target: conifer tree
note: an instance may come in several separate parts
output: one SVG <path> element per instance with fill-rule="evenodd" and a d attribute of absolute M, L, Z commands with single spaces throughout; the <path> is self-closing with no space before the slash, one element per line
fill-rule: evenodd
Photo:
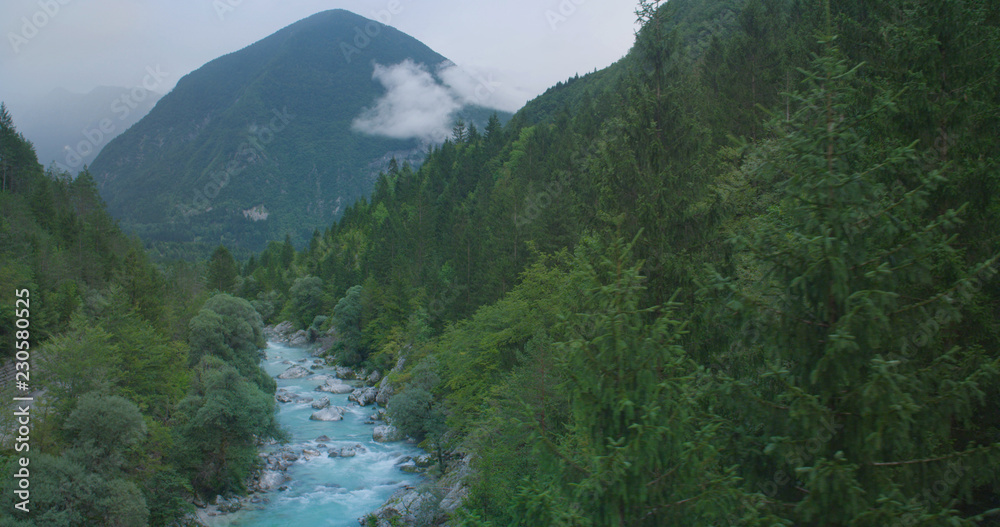
<path fill-rule="evenodd" d="M 937 320 L 959 320 L 963 294 L 974 278 L 989 273 L 997 257 L 971 269 L 956 268 L 956 247 L 948 231 L 960 222 L 960 211 L 947 210 L 925 222 L 928 196 L 945 181 L 939 172 L 922 169 L 912 145 L 873 148 L 865 132 L 873 116 L 892 108 L 892 94 L 883 93 L 873 101 L 857 96 L 856 79 L 860 65 L 851 69 L 829 37 L 825 53 L 815 58 L 800 91 L 791 95 L 798 109 L 787 123 L 783 116 L 770 124 L 778 140 L 766 147 L 768 161 L 758 169 L 758 177 L 777 183 L 783 199 L 757 226 L 754 239 L 744 240 L 753 264 L 762 273 L 743 284 L 727 283 L 735 295 L 730 307 L 745 315 L 748 331 L 741 345 L 763 357 L 764 375 L 746 378 L 748 394 L 761 404 L 743 417 L 761 427 L 747 438 L 745 464 L 752 465 L 757 448 L 765 454 L 762 463 L 748 471 L 749 482 L 768 496 L 776 512 L 797 525 L 973 525 L 980 510 L 965 509 L 976 486 L 996 482 L 1000 467 L 1000 444 L 976 444 L 971 433 L 987 393 L 998 383 L 998 360 L 979 349 L 952 347 Z"/>
<path fill-rule="evenodd" d="M 645 280 L 631 259 L 632 245 L 619 240 L 606 247 L 592 239 L 584 239 L 576 254 L 567 283 L 580 286 L 582 304 L 574 314 L 563 313 L 565 339 L 554 344 L 554 356 L 563 380 L 554 390 L 570 402 L 569 417 L 564 426 L 550 427 L 539 421 L 533 439 L 541 452 L 538 477 L 522 488 L 520 499 L 520 525 L 628 526 L 707 525 L 724 519 L 740 500 L 734 475 L 720 467 L 715 437 L 721 422 L 706 411 L 707 379 L 678 344 L 684 325 L 674 318 L 675 304 L 645 308 L 640 305 Z"/>
<path fill-rule="evenodd" d="M 208 289 L 226 293 L 231 292 L 235 285 L 238 274 L 237 265 L 231 254 L 225 246 L 220 245 L 214 252 L 209 261 L 206 280 Z"/>

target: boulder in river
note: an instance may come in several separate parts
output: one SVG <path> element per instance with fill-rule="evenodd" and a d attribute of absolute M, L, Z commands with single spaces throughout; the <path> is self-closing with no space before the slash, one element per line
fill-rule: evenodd
<path fill-rule="evenodd" d="M 238 498 L 227 499 L 219 495 L 216 499 L 217 510 L 222 513 L 232 513 L 242 509 L 242 504 Z"/>
<path fill-rule="evenodd" d="M 325 392 L 335 394 L 348 394 L 353 392 L 354 388 L 351 386 L 338 380 L 329 380 L 324 384 L 318 386 L 315 391 Z"/>
<path fill-rule="evenodd" d="M 321 397 L 320 399 L 313 401 L 311 405 L 313 409 L 321 410 L 330 406 L 330 401 L 328 397 Z"/>
<path fill-rule="evenodd" d="M 309 334 L 304 330 L 299 330 L 294 334 L 290 337 L 288 342 L 290 346 L 301 347 L 307 345 L 310 341 Z"/>
<path fill-rule="evenodd" d="M 301 366 L 296 365 L 289 368 L 282 373 L 277 376 L 278 379 L 297 379 L 306 377 L 313 374 L 310 370 L 305 368 Z"/>
<path fill-rule="evenodd" d="M 348 398 L 348 400 L 356 402 L 361 406 L 366 406 L 375 402 L 377 393 L 377 388 L 373 387 L 369 387 L 365 388 L 359 388 L 352 391 Z"/>
<path fill-rule="evenodd" d="M 418 514 L 432 504 L 433 500 L 431 496 L 425 495 L 414 489 L 400 489 L 381 507 L 366 517 L 358 518 L 359 524 L 364 525 L 390 526 L 395 525 L 415 525 L 419 523 Z"/>
<path fill-rule="evenodd" d="M 280 390 L 275 395 L 276 400 L 282 403 L 291 403 L 294 399 L 294 395 L 286 391 Z"/>
<path fill-rule="evenodd" d="M 382 378 L 379 384 L 375 400 L 379 405 L 383 407 L 387 405 L 394 392 L 393 386 L 388 382 L 388 378 Z"/>
<path fill-rule="evenodd" d="M 374 427 L 373 432 L 373 440 L 377 442 L 393 442 L 400 441 L 404 438 L 402 434 L 395 426 L 389 425 L 379 425 Z"/>
<path fill-rule="evenodd" d="M 287 480 L 287 476 L 281 472 L 276 470 L 264 470 L 260 476 L 255 490 L 262 491 L 267 491 L 280 485 Z"/>
<path fill-rule="evenodd" d="M 351 368 L 343 366 L 337 365 L 334 369 L 335 374 L 338 379 L 347 380 L 351 380 L 356 379 L 356 373 Z"/>
<path fill-rule="evenodd" d="M 343 419 L 343 415 L 347 412 L 346 408 L 340 407 L 329 407 L 322 410 L 315 412 L 310 416 L 310 420 L 323 421 L 339 421 Z"/>
<path fill-rule="evenodd" d="M 291 333 L 294 329 L 294 324 L 290 321 L 285 321 L 280 323 L 273 327 L 273 333 L 278 336 L 286 336 Z"/>
<path fill-rule="evenodd" d="M 353 448 L 349 447 L 344 447 L 339 449 L 331 449 L 328 454 L 328 457 L 334 458 L 335 457 L 353 457 L 357 455 L 357 450 Z"/>

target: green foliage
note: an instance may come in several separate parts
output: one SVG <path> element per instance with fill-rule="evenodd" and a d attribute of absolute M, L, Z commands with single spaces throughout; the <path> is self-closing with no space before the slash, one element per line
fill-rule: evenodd
<path fill-rule="evenodd" d="M 521 523 L 535 525 L 639 525 L 706 524 L 724 518 L 725 511 L 738 503 L 737 479 L 720 467 L 720 453 L 714 439 L 721 421 L 707 412 L 711 385 L 678 344 L 684 326 L 671 313 L 676 304 L 646 308 L 639 307 L 644 279 L 630 259 L 631 246 L 619 241 L 605 247 L 586 239 L 576 253 L 568 281 L 581 284 L 581 304 L 567 312 L 551 353 L 560 383 L 549 387 L 556 398 L 569 402 L 564 422 L 552 422 L 534 411 L 520 417 L 534 431 L 529 440 L 540 454 L 541 473 L 525 486 L 516 500 Z"/>
<path fill-rule="evenodd" d="M 189 393 L 179 405 L 179 422 L 175 456 L 177 465 L 188 474 L 197 492 L 204 496 L 243 491 L 246 479 L 257 462 L 257 446 L 259 442 L 284 438 L 275 419 L 276 405 L 272 391 L 265 392 L 254 382 L 243 377 L 237 369 L 215 356 L 204 356 L 196 366 Z"/>
<path fill-rule="evenodd" d="M 69 433 L 74 449 L 79 455 L 81 462 L 89 469 L 102 474 L 114 474 L 124 463 L 124 451 L 139 441 L 146 433 L 146 427 L 139 409 L 129 401 L 119 396 L 103 396 L 92 392 L 80 398 L 73 411 L 66 420 L 64 428 Z"/>
<path fill-rule="evenodd" d="M 419 441 L 427 441 L 436 451 L 443 466 L 443 436 L 447 430 L 445 413 L 440 402 L 436 400 L 432 392 L 441 380 L 435 371 L 435 362 L 431 359 L 421 362 L 412 369 L 409 381 L 400 393 L 393 396 L 389 402 L 389 416 L 392 422 L 402 433 Z"/>
<path fill-rule="evenodd" d="M 290 317 L 298 323 L 302 328 L 308 328 L 316 313 L 320 312 L 323 306 L 325 294 L 322 279 L 314 276 L 306 276 L 295 280 L 289 291 L 289 299 L 286 308 Z"/>
<path fill-rule="evenodd" d="M 186 343 L 193 311 L 206 302 L 200 269 L 184 263 L 155 268 L 136 241 L 125 236 L 106 213 L 93 178 L 86 170 L 75 179 L 56 170 L 42 171 L 28 142 L 15 131 L 10 115 L 0 107 L 0 210 L 0 281 L 5 289 L 0 302 L 0 334 L 5 355 L 14 349 L 15 289 L 29 289 L 31 342 L 33 349 L 32 386 L 45 389 L 45 404 L 33 411 L 31 474 L 33 513 L 22 521 L 10 516 L 13 478 L 3 478 L 4 505 L 0 525 L 169 525 L 191 509 L 192 487 L 187 474 L 180 475 L 169 456 L 173 453 L 178 402 L 187 391 L 189 374 Z M 249 354 L 245 348 L 264 344 L 259 328 L 243 309 L 210 304 L 221 319 L 221 344 L 236 346 L 256 363 L 256 348 Z M 239 316 L 251 322 L 246 328 L 228 323 Z M 250 371 L 261 377 L 271 380 L 257 368 Z M 9 450 L 11 437 L 7 436 L 2 447 Z"/>
<path fill-rule="evenodd" d="M 206 282 L 208 289 L 226 293 L 232 292 L 238 275 L 237 264 L 229 251 L 225 247 L 220 245 L 214 252 L 209 260 L 206 277 Z"/>
<path fill-rule="evenodd" d="M 102 525 L 121 527 L 142 527 L 148 525 L 149 512 L 143 495 L 135 483 L 122 479 L 109 480 L 100 491 L 101 498 L 96 506 L 102 511 L 104 516 Z"/>
<path fill-rule="evenodd" d="M 191 319 L 189 343 L 191 348 L 190 359 L 191 364 L 196 364 L 205 356 L 217 357 L 237 368 L 240 374 L 257 383 L 261 388 L 272 392 L 275 388 L 274 380 L 259 368 L 259 350 L 266 345 L 263 336 L 263 324 L 259 314 L 248 301 L 223 293 L 214 296 L 207 301 L 198 315 Z"/>
<path fill-rule="evenodd" d="M 112 368 L 113 357 L 117 350 L 110 342 L 111 336 L 100 325 L 92 325 L 82 314 L 76 313 L 67 332 L 48 341 L 43 349 L 42 355 L 44 362 L 41 367 L 50 384 L 49 388 L 54 398 L 57 412 L 68 412 L 77 399 L 90 392 L 108 392 L 114 380 Z"/>
<path fill-rule="evenodd" d="M 150 511 L 143 494 L 135 482 L 128 479 L 127 473 L 132 467 L 125 456 L 147 432 L 143 418 L 136 405 L 120 397 L 92 393 L 83 396 L 72 413 L 66 420 L 65 431 L 71 440 L 71 447 L 58 457 L 47 454 L 32 454 L 27 468 L 30 472 L 31 493 L 28 514 L 17 513 L 11 501 L 16 480 L 7 477 L 0 487 L 4 492 L 3 504 L 11 513 L 0 518 L 0 525 L 13 527 L 52 526 L 82 527 L 93 525 L 144 526 L 149 524 Z M 7 474 L 14 474 L 16 457 L 12 457 L 4 467 Z"/>
<path fill-rule="evenodd" d="M 362 288 L 359 284 L 348 289 L 344 297 L 339 300 L 334 309 L 334 322 L 342 355 L 342 361 L 350 365 L 356 365 L 364 361 L 367 355 L 367 351 L 364 347 L 362 339 L 363 322 L 362 315 Z"/>
<path fill-rule="evenodd" d="M 767 457 L 763 467 L 747 466 L 751 481 L 775 475 L 765 488 L 778 503 L 773 512 L 797 524 L 823 522 L 857 525 L 885 525 L 904 518 L 913 523 L 949 521 L 956 525 L 973 524 L 955 505 L 966 502 L 972 487 L 996 484 L 996 472 L 979 468 L 1000 463 L 1000 443 L 984 437 L 978 441 L 966 431 L 985 408 L 985 396 L 1000 386 L 1000 360 L 975 346 L 962 348 L 940 333 L 922 336 L 928 320 L 958 320 L 958 306 L 951 296 L 997 262 L 997 256 L 972 269 L 956 269 L 957 251 L 950 231 L 960 224 L 960 210 L 943 210 L 927 215 L 929 195 L 947 181 L 940 172 L 919 166 L 913 145 L 874 148 L 864 133 L 878 113 L 892 107 L 892 94 L 884 93 L 870 101 L 857 95 L 858 66 L 852 69 L 830 41 L 825 52 L 815 58 L 801 90 L 790 95 L 798 108 L 789 121 L 774 119 L 777 141 L 767 163 L 759 168 L 763 180 L 777 181 L 782 200 L 771 213 L 758 219 L 755 236 L 745 242 L 750 256 L 763 272 L 763 278 L 741 284 L 723 282 L 735 295 L 730 307 L 743 314 L 756 331 L 743 345 L 761 350 L 764 374 L 743 379 L 749 396 L 763 404 L 755 411 L 744 408 L 745 415 L 763 426 L 748 448 L 762 448 Z"/>
<path fill-rule="evenodd" d="M 110 358 L 114 371 L 129 372 L 117 378 L 116 387 L 118 392 L 136 403 L 143 412 L 154 417 L 167 420 L 172 408 L 186 391 L 188 373 L 186 369 L 176 367 L 187 363 L 188 346 L 183 343 L 169 339 L 134 312 L 116 314 L 108 321 L 113 353 Z"/>
<path fill-rule="evenodd" d="M 36 526 L 57 527 L 83 527 L 87 525 L 100 524 L 95 506 L 100 498 L 105 482 L 101 476 L 86 470 L 83 466 L 64 457 L 57 457 L 47 454 L 32 455 L 30 467 L 33 476 L 31 480 L 31 502 L 29 507 L 32 511 L 26 519 L 18 519 L 13 513 L 14 490 L 15 480 L 11 478 L 4 478 L 0 485 L 3 490 L 4 517 L 0 517 L 0 525 L 7 527 L 32 527 Z M 11 458 L 4 466 L 4 474 L 16 473 L 16 458 Z"/>

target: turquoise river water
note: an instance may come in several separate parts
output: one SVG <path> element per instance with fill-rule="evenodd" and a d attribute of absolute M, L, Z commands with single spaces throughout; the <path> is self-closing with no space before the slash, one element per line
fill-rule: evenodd
<path fill-rule="evenodd" d="M 373 425 L 364 423 L 374 412 L 373 406 L 361 407 L 349 402 L 346 395 L 314 392 L 323 380 L 315 375 L 301 379 L 277 380 L 278 387 L 306 397 L 329 397 L 333 406 L 343 406 L 349 409 L 343 420 L 334 422 L 312 421 L 308 419 L 314 411 L 308 403 L 279 403 L 278 420 L 292 438 L 286 445 L 299 454 L 305 448 L 318 450 L 321 456 L 306 460 L 302 456 L 285 472 L 291 479 L 285 483 L 287 490 L 274 490 L 261 494 L 268 502 L 260 504 L 247 503 L 240 512 L 210 518 L 210 527 L 334 527 L 359 526 L 358 519 L 375 510 L 399 488 L 417 483 L 419 476 L 403 472 L 396 466 L 403 457 L 421 455 L 423 450 L 403 442 L 381 444 L 372 440 Z M 262 367 L 274 377 L 291 367 L 290 363 L 308 368 L 313 365 L 313 357 L 305 350 L 269 343 Z M 365 449 L 354 457 L 327 457 L 328 450 L 354 446 L 360 443 Z M 318 448 L 315 440 L 323 434 L 332 440 L 323 442 L 328 448 Z M 332 370 L 322 369 L 315 373 L 330 375 Z M 277 450 L 283 445 L 275 445 L 266 450 Z"/>

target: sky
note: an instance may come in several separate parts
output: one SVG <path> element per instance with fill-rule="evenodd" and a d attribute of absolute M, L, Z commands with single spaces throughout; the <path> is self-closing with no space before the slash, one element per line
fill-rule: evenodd
<path fill-rule="evenodd" d="M 624 55 L 633 43 L 635 27 L 634 2 L 601 0 L 111 0 L 3 0 L 0 6 L 0 99 L 14 99 L 50 93 L 56 87 L 83 94 L 98 86 L 146 87 L 166 94 L 182 76 L 221 55 L 240 49 L 316 12 L 340 8 L 382 21 L 414 37 L 466 70 L 494 81 L 503 93 L 492 99 L 505 110 L 513 110 L 557 82 L 610 65 Z"/>

